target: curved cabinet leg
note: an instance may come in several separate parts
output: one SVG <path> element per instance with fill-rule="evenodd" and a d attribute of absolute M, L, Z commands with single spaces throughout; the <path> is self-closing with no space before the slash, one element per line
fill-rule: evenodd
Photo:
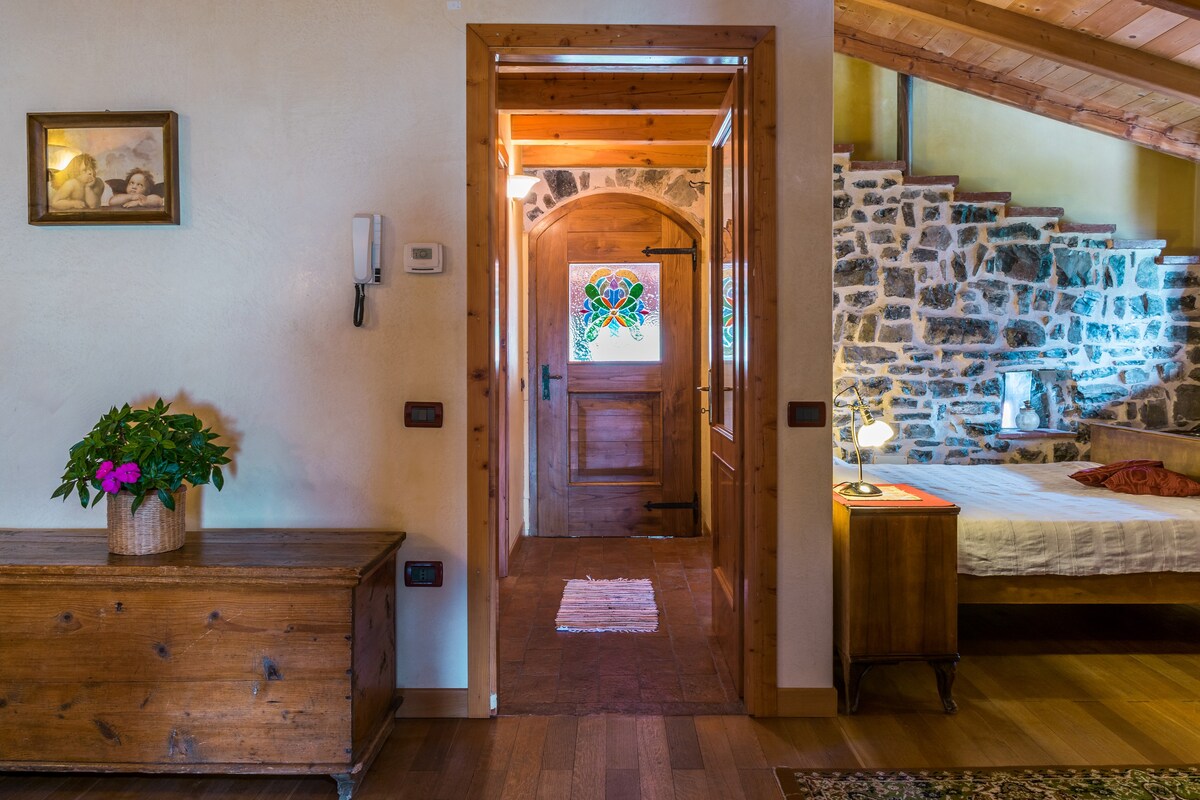
<path fill-rule="evenodd" d="M 845 694 L 845 713 L 852 714 L 857 712 L 859 703 L 862 680 L 873 665 L 869 663 L 857 662 L 848 662 L 843 665 L 843 686 Z"/>
<path fill-rule="evenodd" d="M 952 696 L 952 689 L 956 674 L 957 659 L 946 659 L 929 662 L 936 675 L 938 690 L 946 714 L 953 714 L 957 712 L 958 708 Z"/>
<path fill-rule="evenodd" d="M 337 782 L 338 800 L 352 800 L 353 795 L 361 782 L 365 771 L 361 771 L 356 773 L 343 773 L 330 775 Z"/>

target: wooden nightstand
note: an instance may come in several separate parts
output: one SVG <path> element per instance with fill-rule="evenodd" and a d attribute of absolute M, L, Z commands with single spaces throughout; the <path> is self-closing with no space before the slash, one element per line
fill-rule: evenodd
<path fill-rule="evenodd" d="M 911 660 L 928 661 L 935 671 L 941 701 L 948 714 L 958 710 L 951 693 L 959 656 L 957 641 L 957 506 L 907 485 L 897 484 L 896 488 L 917 496 L 918 500 L 866 500 L 833 494 L 835 648 L 843 685 L 846 713 L 854 713 L 858 706 L 861 680 L 872 666 Z"/>

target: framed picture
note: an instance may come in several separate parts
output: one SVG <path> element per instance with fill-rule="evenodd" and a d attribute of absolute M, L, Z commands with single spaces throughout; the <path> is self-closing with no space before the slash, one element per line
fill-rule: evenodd
<path fill-rule="evenodd" d="M 29 186 L 29 223 L 35 225 L 64 225 L 179 224 L 178 119 L 174 111 L 139 112 L 41 113 L 27 114 Z"/>

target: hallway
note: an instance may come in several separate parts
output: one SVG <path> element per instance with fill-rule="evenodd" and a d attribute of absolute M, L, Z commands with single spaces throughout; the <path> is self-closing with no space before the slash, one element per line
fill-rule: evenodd
<path fill-rule="evenodd" d="M 668 539 L 628 538 L 527 538 L 523 539 L 512 560 L 509 577 L 499 580 L 500 600 L 498 676 L 499 714 L 580 715 L 603 713 L 666 715 L 745 714 L 725 662 L 710 637 L 711 540 L 703 537 Z M 594 579 L 651 578 L 660 612 L 659 630 L 654 633 L 569 633 L 556 631 L 554 623 L 566 579 L 590 577 Z"/>

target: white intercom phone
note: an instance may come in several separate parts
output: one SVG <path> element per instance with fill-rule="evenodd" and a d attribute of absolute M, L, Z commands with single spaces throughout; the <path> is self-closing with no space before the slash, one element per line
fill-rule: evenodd
<path fill-rule="evenodd" d="M 381 275 L 380 255 L 381 245 L 381 216 L 377 214 L 357 214 L 352 221 L 352 250 L 353 278 L 355 285 L 354 325 L 360 328 L 362 324 L 365 301 L 365 286 L 369 284 L 379 284 Z"/>

